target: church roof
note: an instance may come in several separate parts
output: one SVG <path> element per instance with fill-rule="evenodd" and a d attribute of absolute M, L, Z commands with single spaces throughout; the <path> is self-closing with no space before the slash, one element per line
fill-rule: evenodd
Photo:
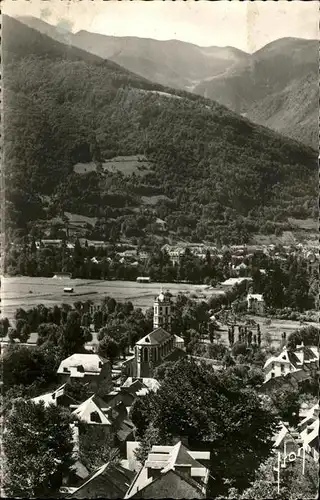
<path fill-rule="evenodd" d="M 141 339 L 135 344 L 138 345 L 160 345 L 170 338 L 171 338 L 171 334 L 166 331 L 162 328 L 161 327 L 154 330 L 150 333 Z"/>

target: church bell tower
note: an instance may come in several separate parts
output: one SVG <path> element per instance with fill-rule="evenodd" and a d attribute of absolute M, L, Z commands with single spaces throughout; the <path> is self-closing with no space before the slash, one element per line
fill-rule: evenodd
<path fill-rule="evenodd" d="M 161 328 L 160 327 L 169 332 L 171 331 L 171 309 L 172 305 L 171 296 L 169 292 L 165 292 L 165 293 L 161 290 L 160 294 L 155 298 L 154 302 L 153 329 Z"/>

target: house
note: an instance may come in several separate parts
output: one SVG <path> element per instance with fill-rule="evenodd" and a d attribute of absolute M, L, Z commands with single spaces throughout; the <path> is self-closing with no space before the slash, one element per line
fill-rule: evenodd
<path fill-rule="evenodd" d="M 53 278 L 56 279 L 70 279 L 72 278 L 72 274 L 71 273 L 61 272 L 55 272 Z"/>
<path fill-rule="evenodd" d="M 159 218 L 157 218 L 155 222 L 155 224 L 157 227 L 159 231 L 164 232 L 167 230 L 167 225 L 165 221 Z"/>
<path fill-rule="evenodd" d="M 154 299 L 154 307 L 153 324 L 154 330 L 140 340 L 135 344 L 133 356 L 123 363 L 123 372 L 127 377 L 148 378 L 152 378 L 154 368 L 166 361 L 175 361 L 187 355 L 181 348 L 184 344 L 183 339 L 170 333 L 171 325 L 171 310 L 172 304 L 170 292 L 161 293 Z"/>
<path fill-rule="evenodd" d="M 265 312 L 265 302 L 262 294 L 253 294 L 249 293 L 247 296 L 247 306 L 248 312 L 250 312 L 254 314 L 262 315 L 263 316 Z"/>
<path fill-rule="evenodd" d="M 72 413 L 75 416 L 80 420 L 85 423 L 95 425 L 102 425 L 107 427 L 111 430 L 112 424 L 112 420 L 110 416 L 110 412 L 111 408 L 97 395 L 93 395 L 85 401 L 79 405 L 71 405 L 70 408 L 75 408 Z"/>
<path fill-rule="evenodd" d="M 63 360 L 60 364 L 57 372 L 63 381 L 74 380 L 80 380 L 90 385 L 90 389 L 94 392 L 100 388 L 107 392 L 111 390 L 112 386 L 112 380 L 111 365 L 109 361 L 97 354 L 88 354 L 76 353 Z"/>
<path fill-rule="evenodd" d="M 185 343 L 183 338 L 177 335 L 174 335 L 174 347 L 178 349 L 185 350 Z"/>
<path fill-rule="evenodd" d="M 153 446 L 144 465 L 135 477 L 124 499 L 135 498 L 206 498 L 207 485 L 209 476 L 209 470 L 199 460 L 210 460 L 210 452 L 194 452 L 189 450 L 179 441 L 175 446 Z"/>
<path fill-rule="evenodd" d="M 294 351 L 289 351 L 285 345 L 280 355 L 270 357 L 265 363 L 264 367 L 265 379 L 265 383 L 269 381 L 270 379 L 301 371 L 307 372 L 318 368 L 319 364 L 319 349 L 313 346 L 311 347 L 304 346 L 303 343 L 296 347 Z"/>
<path fill-rule="evenodd" d="M 71 397 L 66 393 L 66 384 L 64 384 L 53 392 L 44 394 L 34 398 L 31 400 L 35 403 L 44 403 L 45 407 L 47 407 L 51 404 L 55 406 L 59 406 L 68 407 L 72 404 L 78 403 Z"/>
<path fill-rule="evenodd" d="M 114 463 L 108 463 L 105 464 L 96 471 L 90 475 L 82 485 L 76 489 L 74 491 L 68 498 L 77 499 L 94 498 L 123 499 L 134 477 L 135 473 L 132 471 Z"/>
<path fill-rule="evenodd" d="M 105 430 L 113 437 L 113 441 L 115 446 L 122 448 L 127 439 L 133 439 L 135 428 L 133 424 L 129 419 L 128 415 L 128 411 L 125 405 L 121 400 L 112 404 L 106 402 L 97 395 L 93 395 L 85 401 L 79 405 L 72 405 L 69 407 L 73 410 L 72 414 L 81 421 L 89 425 L 95 425 L 104 426 Z"/>
<path fill-rule="evenodd" d="M 282 455 L 287 455 L 291 453 L 296 453 L 301 445 L 300 433 L 296 430 L 290 428 L 287 422 L 281 422 L 281 428 L 274 437 L 274 443 L 273 447 L 276 451 L 280 451 Z"/>
<path fill-rule="evenodd" d="M 319 402 L 311 408 L 306 416 L 298 425 L 299 430 L 303 445 L 307 452 L 311 454 L 316 462 L 320 461 L 319 460 Z"/>
<path fill-rule="evenodd" d="M 226 291 L 232 290 L 235 286 L 240 284 L 243 282 L 248 282 L 248 283 L 252 281 L 252 278 L 248 277 L 239 277 L 235 278 L 230 278 L 221 283 L 220 286 Z"/>
<path fill-rule="evenodd" d="M 233 273 L 237 276 L 243 276 L 246 274 L 248 267 L 244 262 L 241 262 L 241 263 L 236 266 L 237 265 L 233 265 L 232 268 Z"/>

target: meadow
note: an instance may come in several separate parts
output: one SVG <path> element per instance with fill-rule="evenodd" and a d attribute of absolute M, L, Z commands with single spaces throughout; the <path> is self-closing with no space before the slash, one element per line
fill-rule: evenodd
<path fill-rule="evenodd" d="M 192 298 L 206 299 L 215 293 L 222 293 L 221 290 L 216 290 L 204 285 L 181 284 L 175 283 L 153 283 L 141 284 L 130 281 L 109 281 L 60 278 L 14 277 L 2 277 L 1 282 L 1 315 L 12 321 L 16 309 L 20 307 L 27 309 L 40 304 L 50 307 L 56 304 L 66 303 L 71 304 L 77 301 L 91 300 L 98 303 L 104 296 L 110 296 L 120 301 L 131 300 L 135 307 L 139 307 L 143 310 L 152 307 L 154 298 L 162 290 L 168 290 L 175 296 L 180 292 L 188 295 Z M 70 294 L 63 293 L 64 287 L 74 287 L 74 293 Z"/>

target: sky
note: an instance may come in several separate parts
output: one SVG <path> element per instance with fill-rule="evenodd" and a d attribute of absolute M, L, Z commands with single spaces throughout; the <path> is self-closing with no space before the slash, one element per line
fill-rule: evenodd
<path fill-rule="evenodd" d="M 126 0 L 2 0 L 2 12 L 15 17 L 28 15 L 40 18 L 51 24 L 61 26 L 75 32 L 81 30 L 116 36 L 133 36 L 163 40 L 176 39 L 204 46 L 232 46 L 248 52 L 253 52 L 270 42 L 281 37 L 319 38 L 319 2 L 315 0 L 306 1 L 292 0 L 243 2 L 236 0 L 223 0 L 210 2 L 206 0 L 171 1 L 155 0 L 151 1 L 135 0 Z"/>

